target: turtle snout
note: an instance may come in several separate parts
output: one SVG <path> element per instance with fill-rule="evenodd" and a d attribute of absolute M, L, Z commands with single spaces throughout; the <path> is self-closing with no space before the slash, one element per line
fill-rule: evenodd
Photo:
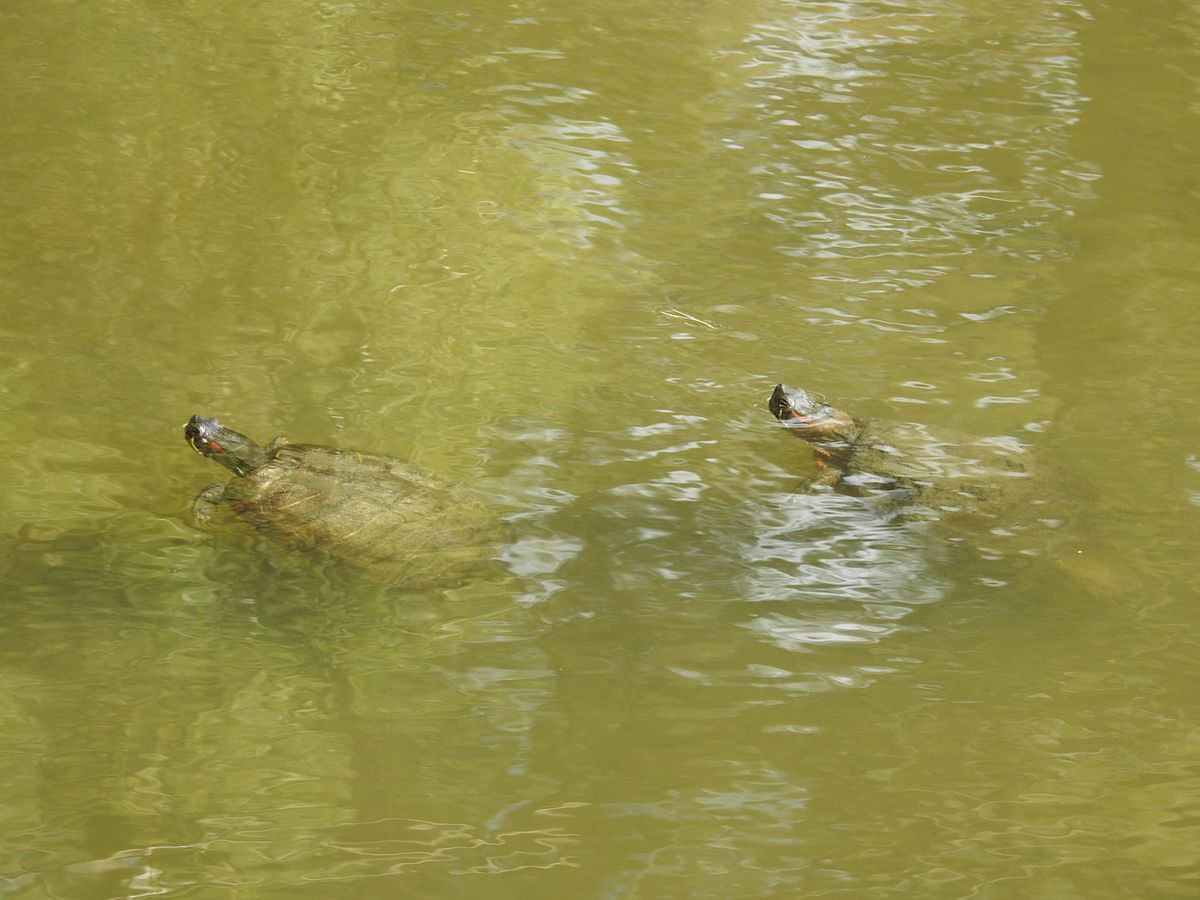
<path fill-rule="evenodd" d="M 772 415 L 778 419 L 783 420 L 789 417 L 792 411 L 792 405 L 788 397 L 789 388 L 782 384 L 776 385 L 768 403 L 768 407 Z"/>
<path fill-rule="evenodd" d="M 195 436 L 209 436 L 220 430 L 221 426 L 217 420 L 211 418 L 207 418 L 197 415 L 193 415 L 185 425 L 185 435 L 190 437 Z"/>
<path fill-rule="evenodd" d="M 220 426 L 216 419 L 208 419 L 194 414 L 184 426 L 185 439 L 192 448 L 202 455 L 206 455 L 217 445 L 213 438 Z"/>

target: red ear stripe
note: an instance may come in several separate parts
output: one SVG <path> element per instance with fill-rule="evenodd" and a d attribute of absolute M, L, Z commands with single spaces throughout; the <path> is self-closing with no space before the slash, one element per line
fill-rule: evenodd
<path fill-rule="evenodd" d="M 222 453 L 226 452 L 224 447 L 222 447 L 219 443 L 211 439 L 207 441 L 208 448 L 213 451 L 218 453 Z"/>

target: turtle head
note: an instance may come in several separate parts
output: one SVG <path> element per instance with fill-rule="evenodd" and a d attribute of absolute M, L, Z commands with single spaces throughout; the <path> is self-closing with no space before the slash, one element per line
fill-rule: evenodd
<path fill-rule="evenodd" d="M 841 410 L 826 404 L 822 400 L 802 389 L 777 384 L 767 404 L 771 413 L 796 436 L 816 445 L 832 448 L 853 446 L 859 435 L 859 426 L 853 417 Z"/>
<path fill-rule="evenodd" d="M 238 476 L 244 476 L 268 461 L 268 452 L 247 437 L 220 424 L 217 420 L 193 415 L 184 426 L 185 439 L 194 450 L 204 456 L 215 460 Z"/>

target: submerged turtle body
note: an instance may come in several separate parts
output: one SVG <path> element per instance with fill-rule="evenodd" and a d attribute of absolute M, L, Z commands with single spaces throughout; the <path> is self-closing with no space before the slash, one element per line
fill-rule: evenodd
<path fill-rule="evenodd" d="M 1020 445 L 1000 439 L 980 440 L 946 434 L 937 436 L 921 425 L 891 424 L 856 418 L 801 389 L 777 384 L 767 407 L 793 434 L 811 444 L 820 473 L 815 481 L 847 494 L 868 495 L 886 492 L 884 497 L 909 506 L 920 505 L 939 511 L 982 510 L 992 501 L 1012 493 L 1029 475 Z"/>
<path fill-rule="evenodd" d="M 223 502 L 242 518 L 278 542 L 368 570 L 386 580 L 415 585 L 460 580 L 495 557 L 503 529 L 478 502 L 452 486 L 408 464 L 386 456 L 308 444 L 291 444 L 279 438 L 265 448 L 214 420 L 193 415 L 184 428 L 186 440 L 197 452 L 222 464 L 235 475 L 228 484 L 207 488 L 195 502 L 196 519 L 209 520 Z"/>

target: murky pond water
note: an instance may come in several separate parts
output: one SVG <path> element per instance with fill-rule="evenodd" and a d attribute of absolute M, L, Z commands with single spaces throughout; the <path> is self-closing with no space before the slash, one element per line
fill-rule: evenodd
<path fill-rule="evenodd" d="M 0 572 L 0 895 L 19 898 L 206 897 L 1193 897 L 1200 889 L 1197 542 L 1200 537 L 1200 326 L 1196 132 L 1200 13 L 1187 4 L 1052 0 L 1004 6 L 946 2 L 481 3 L 137 4 L 60 0 L 0 12 L 4 70 L 0 286 Z M 187 448 L 180 426 L 198 412 L 266 441 L 275 435 L 403 457 L 466 487 L 511 531 L 500 573 L 446 589 L 383 584 L 284 550 L 228 519 L 197 525 L 191 503 L 221 472 Z M 851 493 L 813 487 L 814 455 L 770 417 L 765 401 L 780 380 L 816 391 L 856 416 L 989 442 L 1030 460 L 1036 486 L 1002 507 L 896 516 Z"/>

